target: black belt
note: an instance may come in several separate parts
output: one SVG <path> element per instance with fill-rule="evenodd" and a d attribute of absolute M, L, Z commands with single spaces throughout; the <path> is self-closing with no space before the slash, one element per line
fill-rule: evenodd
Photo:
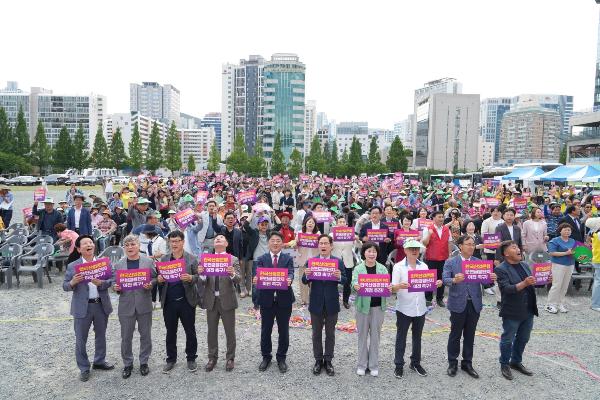
<path fill-rule="evenodd" d="M 88 298 L 88 303 L 101 303 L 101 299 L 98 297 L 99 298 L 89 299 Z"/>

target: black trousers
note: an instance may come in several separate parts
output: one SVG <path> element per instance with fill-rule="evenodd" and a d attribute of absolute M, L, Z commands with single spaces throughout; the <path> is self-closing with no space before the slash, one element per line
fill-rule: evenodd
<path fill-rule="evenodd" d="M 176 362 L 177 358 L 177 340 L 178 322 L 181 321 L 186 335 L 186 346 L 185 350 L 188 362 L 197 358 L 197 339 L 195 327 L 195 307 L 191 306 L 185 298 L 178 301 L 166 301 L 163 310 L 163 316 L 167 332 L 166 335 L 166 342 L 167 362 Z"/>
<path fill-rule="evenodd" d="M 408 329 L 412 323 L 412 345 L 411 364 L 419 364 L 421 360 L 421 341 L 422 333 L 425 321 L 425 315 L 414 317 L 410 317 L 396 310 L 397 321 L 396 322 L 397 330 L 395 348 L 395 359 L 394 361 L 396 366 L 405 366 L 404 358 Z"/>
<path fill-rule="evenodd" d="M 272 338 L 271 338 L 274 322 L 276 319 L 278 330 L 278 346 L 276 356 L 276 361 L 285 361 L 289 345 L 289 323 L 292 311 L 292 305 L 282 306 L 275 301 L 272 306 L 268 308 L 260 306 L 261 322 L 261 351 L 263 359 L 272 359 Z"/>
<path fill-rule="evenodd" d="M 353 270 L 353 268 L 345 268 L 346 280 L 345 284 L 343 286 L 343 301 L 344 303 L 348 303 L 351 292 L 351 285 Z"/>
<path fill-rule="evenodd" d="M 454 312 L 450 312 L 450 319 L 451 325 L 447 348 L 449 364 L 454 365 L 458 364 L 457 360 L 460 352 L 460 347 L 461 335 L 463 338 L 463 348 L 461 365 L 468 365 L 472 364 L 474 341 L 477 325 L 480 314 L 476 312 L 471 301 L 468 300 L 464 311 L 460 313 Z"/>
<path fill-rule="evenodd" d="M 313 353 L 316 361 L 332 361 L 334 355 L 335 339 L 335 328 L 338 318 L 338 313 L 328 315 L 324 310 L 322 315 L 311 313 L 312 338 L 313 346 Z M 323 343 L 322 338 L 323 326 L 325 329 L 325 351 L 323 351 Z"/>
<path fill-rule="evenodd" d="M 443 271 L 444 261 L 425 260 L 425 262 L 430 269 L 437 269 L 437 279 L 441 279 Z M 443 284 L 441 287 L 437 288 L 436 295 L 436 300 L 443 300 L 445 287 Z M 433 292 L 425 292 L 425 296 L 427 301 L 432 301 L 433 297 Z"/>

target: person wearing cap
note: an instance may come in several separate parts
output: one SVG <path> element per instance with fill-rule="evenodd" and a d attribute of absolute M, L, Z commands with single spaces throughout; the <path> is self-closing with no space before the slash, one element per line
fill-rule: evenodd
<path fill-rule="evenodd" d="M 257 222 L 257 229 L 253 228 L 247 218 L 243 223 L 241 231 L 247 235 L 247 243 L 245 257 L 245 269 L 241 272 L 242 278 L 241 282 L 245 282 L 246 287 L 246 291 L 252 291 L 252 301 L 255 309 L 258 309 L 258 292 L 253 284 L 250 289 L 248 286 L 248 278 L 253 275 L 256 267 L 256 263 L 260 256 L 269 252 L 268 236 L 270 235 L 271 231 L 269 228 L 269 219 L 264 216 L 260 216 Z M 251 274 L 248 276 L 248 266 L 251 266 Z"/>
<path fill-rule="evenodd" d="M 172 232 L 176 230 L 179 230 L 179 226 L 178 226 L 174 216 L 177 212 L 174 210 L 170 209 L 167 213 L 168 217 L 162 223 L 164 232 L 165 228 L 168 232 Z"/>
<path fill-rule="evenodd" d="M 12 219 L 13 211 L 13 205 L 14 197 L 12 193 L 11 194 L 11 189 L 7 186 L 2 186 L 0 189 L 0 216 L 4 224 L 5 228 L 8 228 Z"/>
<path fill-rule="evenodd" d="M 278 216 L 282 224 L 277 224 L 274 228 L 275 231 L 281 232 L 284 239 L 284 249 L 289 247 L 289 243 L 295 239 L 295 234 L 293 229 L 290 225 L 290 221 L 292 220 L 292 214 L 287 212 L 281 212 Z"/>
<path fill-rule="evenodd" d="M 223 221 L 221 217 L 217 212 L 218 210 L 216 201 L 212 199 L 206 202 L 206 210 L 201 212 L 199 215 L 199 223 L 200 229 L 197 234 L 198 243 L 202 246 L 202 253 L 209 253 L 213 251 L 213 241 L 216 234 L 220 232 L 223 225 Z"/>
<path fill-rule="evenodd" d="M 592 265 L 594 269 L 594 277 L 591 300 L 591 308 L 593 311 L 600 312 L 600 232 L 599 234 L 600 226 L 600 217 L 594 217 L 586 219 L 586 227 L 590 232 L 592 248 Z"/>
<path fill-rule="evenodd" d="M 474 238 L 468 235 L 462 235 L 456 242 L 460 250 L 460 254 L 445 261 L 442 277 L 444 285 L 449 286 L 449 292 L 447 308 L 450 312 L 450 320 L 451 326 L 448 341 L 448 358 L 449 366 L 447 372 L 449 376 L 453 377 L 457 374 L 461 335 L 463 339 L 463 347 L 461 365 L 461 369 L 474 378 L 480 377 L 472 366 L 473 350 L 476 328 L 482 308 L 482 287 L 492 286 L 478 283 L 465 282 L 465 276 L 462 272 L 463 261 L 476 261 L 480 259 L 473 257 L 476 244 Z M 496 282 L 496 275 L 492 272 L 491 277 L 492 282 Z"/>
<path fill-rule="evenodd" d="M 76 342 L 75 347 L 76 360 L 80 373 L 79 379 L 84 382 L 89 380 L 91 367 L 96 370 L 112 370 L 115 366 L 106 362 L 106 332 L 109 316 L 113 310 L 108 290 L 113 282 L 111 278 L 104 280 L 94 279 L 89 282 L 84 282 L 84 276 L 75 273 L 75 267 L 80 264 L 95 261 L 94 255 L 95 247 L 93 238 L 89 236 L 81 236 L 74 243 L 81 256 L 75 261 L 68 264 L 63 283 L 63 290 L 73 292 L 70 313 L 73 317 Z M 95 338 L 95 351 L 93 363 L 90 365 L 86 349 L 89 330 L 93 323 Z"/>
<path fill-rule="evenodd" d="M 138 227 L 145 223 L 150 212 L 148 208 L 150 202 L 144 197 L 141 197 L 136 199 L 134 198 L 129 201 L 128 219 L 131 223 L 131 233 Z"/>
<path fill-rule="evenodd" d="M 404 376 L 404 356 L 408 329 L 412 324 L 412 349 L 411 360 L 409 368 L 421 376 L 426 376 L 427 372 L 421 365 L 421 338 L 426 316 L 428 309 L 424 292 L 409 292 L 408 271 L 413 270 L 429 270 L 429 266 L 418 259 L 420 252 L 426 248 L 419 241 L 412 239 L 406 239 L 403 245 L 406 256 L 403 260 L 395 264 L 392 271 L 392 292 L 396 294 L 397 299 L 395 307 L 397 328 L 395 346 L 395 367 L 394 376 L 399 379 Z M 442 280 L 437 280 L 436 285 L 439 289 L 442 285 Z"/>
<path fill-rule="evenodd" d="M 83 202 L 85 198 L 82 194 L 76 192 L 73 196 L 73 206 L 69 210 L 67 217 L 67 228 L 76 232 L 80 235 L 92 235 L 92 220 L 90 211 L 84 207 Z"/>
<path fill-rule="evenodd" d="M 39 217 L 37 227 L 38 225 L 38 230 L 44 234 L 52 237 L 55 242 L 58 238 L 57 234 L 54 228 L 56 225 L 63 222 L 63 216 L 59 212 L 54 209 L 54 202 L 52 198 L 46 198 L 43 202 L 44 206 L 44 210 L 38 210 L 38 201 L 35 201 L 34 203 L 32 212 Z"/>

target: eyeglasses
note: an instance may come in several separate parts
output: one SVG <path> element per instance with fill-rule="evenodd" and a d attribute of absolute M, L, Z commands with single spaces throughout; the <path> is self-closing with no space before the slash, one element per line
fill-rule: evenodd
<path fill-rule="evenodd" d="M 183 241 L 180 239 L 170 239 L 170 243 L 179 243 Z"/>

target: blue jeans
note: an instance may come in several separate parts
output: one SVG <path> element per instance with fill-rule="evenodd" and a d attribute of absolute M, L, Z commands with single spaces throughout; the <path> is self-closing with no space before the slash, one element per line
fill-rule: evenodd
<path fill-rule="evenodd" d="M 600 264 L 593 264 L 594 270 L 594 280 L 592 292 L 591 307 L 594 308 L 600 308 Z"/>
<path fill-rule="evenodd" d="M 534 315 L 531 312 L 525 320 L 513 320 L 505 318 L 502 319 L 503 331 L 500 341 L 500 356 L 499 361 L 501 365 L 518 364 L 522 362 L 522 356 L 526 345 L 529 340 L 533 324 Z"/>

